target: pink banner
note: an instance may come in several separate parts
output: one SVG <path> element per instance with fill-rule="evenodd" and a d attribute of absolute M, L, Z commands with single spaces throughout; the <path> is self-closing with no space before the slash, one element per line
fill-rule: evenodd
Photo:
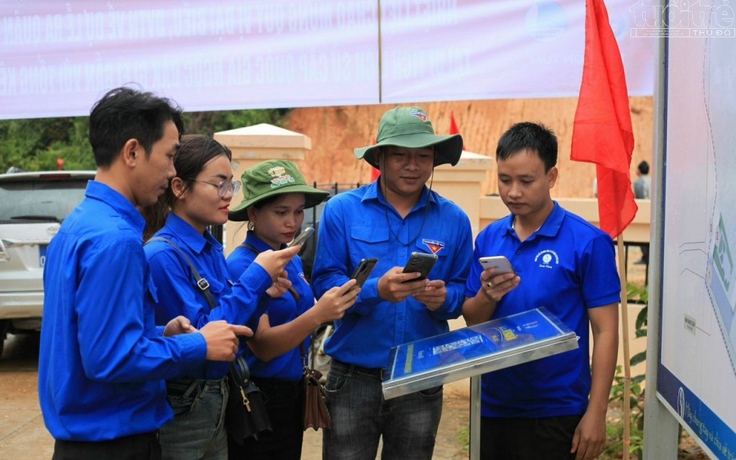
<path fill-rule="evenodd" d="M 32 1 L 0 0 L 0 115 L 1 119 L 85 115 L 104 91 L 133 81 L 143 88 L 175 99 L 187 111 L 267 108 L 578 95 L 582 64 L 584 2 L 569 0 L 555 2 L 462 0 L 381 0 L 380 24 L 378 0 L 266 1 L 205 0 L 143 2 L 130 0 L 114 1 Z M 654 38 L 629 38 L 635 14 L 630 10 L 635 0 L 609 2 L 610 17 L 619 38 L 632 96 L 652 94 Z"/>

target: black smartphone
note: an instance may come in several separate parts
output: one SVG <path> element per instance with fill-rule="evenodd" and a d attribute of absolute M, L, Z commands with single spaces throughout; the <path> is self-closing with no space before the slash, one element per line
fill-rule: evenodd
<path fill-rule="evenodd" d="M 313 234 L 315 230 L 313 227 L 310 226 L 306 228 L 305 227 L 304 231 L 295 238 L 286 247 L 291 247 L 298 244 L 303 245 L 309 237 Z"/>
<path fill-rule="evenodd" d="M 356 286 L 362 287 L 365 282 L 376 265 L 379 259 L 376 258 L 363 258 L 351 277 L 352 279 L 356 279 Z"/>
<path fill-rule="evenodd" d="M 404 282 L 409 282 L 426 279 L 439 257 L 435 254 L 419 252 L 412 252 L 408 261 L 402 272 L 407 273 L 419 272 L 422 275 L 418 278 Z"/>

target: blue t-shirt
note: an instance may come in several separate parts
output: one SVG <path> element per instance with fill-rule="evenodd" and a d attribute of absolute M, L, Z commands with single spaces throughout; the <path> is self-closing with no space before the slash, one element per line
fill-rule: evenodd
<path fill-rule="evenodd" d="M 404 219 L 382 196 L 379 189 L 380 179 L 369 185 L 337 195 L 327 202 L 322 216 L 313 273 L 313 287 L 318 298 L 331 288 L 346 283 L 363 258 L 377 257 L 378 263 L 363 287 L 357 301 L 336 324 L 335 332 L 326 342 L 325 350 L 328 355 L 345 363 L 372 368 L 386 367 L 391 348 L 449 331 L 447 320 L 460 317 L 464 295 L 464 288 L 472 254 L 472 234 L 468 217 L 458 206 L 425 187 L 419 201 Z M 429 280 L 445 280 L 448 295 L 442 306 L 433 312 L 412 297 L 397 303 L 385 301 L 378 294 L 378 279 L 394 266 L 404 267 L 413 251 L 437 254 L 438 260 L 429 275 Z"/>
<path fill-rule="evenodd" d="M 172 338 L 161 338 L 162 329 L 155 326 L 153 310 L 144 306 L 144 297 L 150 278 L 143 247 L 142 233 L 146 223 L 138 210 L 121 194 L 102 183 L 89 181 L 84 201 L 67 218 L 49 245 L 44 273 L 44 308 L 39 361 L 39 399 L 46 426 L 55 439 L 94 442 L 154 431 L 174 417 L 167 400 L 164 379 L 181 377 L 185 365 L 205 361 L 207 344 L 200 333 L 180 335 Z"/>
<path fill-rule="evenodd" d="M 588 309 L 620 302 L 620 283 L 616 267 L 614 245 L 609 236 L 583 219 L 563 209 L 555 202 L 554 209 L 541 228 L 521 243 L 513 228 L 513 214 L 489 225 L 476 238 L 474 258 L 468 279 L 465 295 L 474 298 L 480 287 L 480 275 L 483 270 L 478 261 L 482 256 L 506 255 L 521 279 L 520 285 L 505 295 L 498 303 L 492 319 L 499 318 L 544 306 L 579 336 L 579 349 L 485 374 L 482 378 L 482 417 L 507 417 L 538 418 L 569 415 L 582 415 L 586 410 L 591 386 Z"/>
<path fill-rule="evenodd" d="M 254 330 L 267 304 L 261 297 L 273 282 L 267 271 L 255 263 L 250 270 L 242 272 L 234 284 L 230 280 L 222 246 L 207 230 L 203 235 L 174 213 L 169 213 L 165 224 L 154 236 L 168 239 L 177 245 L 187 256 L 202 277 L 207 280 L 216 308 L 212 309 L 204 294 L 197 285 L 189 265 L 176 248 L 164 241 L 149 241 L 144 248 L 151 272 L 152 281 L 146 300 L 147 305 L 156 312 L 156 324 L 165 325 L 172 319 L 180 315 L 187 317 L 198 330 L 211 321 L 224 320 L 232 324 L 244 324 Z M 197 379 L 219 379 L 228 373 L 228 363 L 207 361 L 187 368 L 186 377 Z"/>
<path fill-rule="evenodd" d="M 266 312 L 271 328 L 290 322 L 314 306 L 315 300 L 311 289 L 304 276 L 303 266 L 299 257 L 295 256 L 287 265 L 285 269 L 288 274 L 288 278 L 292 283 L 292 287 L 299 295 L 298 302 L 290 291 L 277 298 L 272 298 L 265 294 L 267 308 Z M 266 362 L 258 359 L 249 348 L 245 346 L 245 355 L 252 376 L 263 378 L 269 378 L 292 381 L 299 381 L 303 374 L 302 348 L 299 346 Z M 228 270 L 233 278 L 247 270 L 252 266 L 257 253 L 251 249 L 241 245 L 234 249 L 227 259 Z M 245 242 L 261 253 L 272 248 L 256 236 L 254 232 L 248 232 Z M 303 342 L 304 346 L 304 353 L 308 352 L 311 338 L 307 337 Z"/>

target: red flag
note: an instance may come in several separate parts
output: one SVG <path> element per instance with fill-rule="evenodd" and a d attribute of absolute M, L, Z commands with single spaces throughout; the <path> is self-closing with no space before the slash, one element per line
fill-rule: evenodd
<path fill-rule="evenodd" d="M 452 135 L 456 134 L 460 134 L 454 115 L 454 111 L 451 111 L 451 118 L 450 129 L 449 134 Z M 463 145 L 462 149 L 466 151 L 464 144 Z"/>
<path fill-rule="evenodd" d="M 371 168 L 371 182 L 373 182 L 379 178 L 381 173 L 379 169 L 372 167 Z M 372 141 L 372 145 L 374 145 L 377 143 L 375 138 L 373 138 Z"/>
<path fill-rule="evenodd" d="M 582 82 L 574 120 L 571 153 L 571 160 L 596 163 L 600 227 L 614 239 L 633 221 L 638 209 L 631 185 L 630 170 L 634 141 L 625 75 L 620 53 L 615 37 L 611 29 L 606 9 L 602 0 L 586 0 L 585 52 Z"/>

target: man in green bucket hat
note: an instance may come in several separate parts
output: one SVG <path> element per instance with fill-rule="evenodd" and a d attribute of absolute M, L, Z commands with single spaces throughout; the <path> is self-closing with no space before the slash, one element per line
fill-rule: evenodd
<path fill-rule="evenodd" d="M 385 401 L 381 384 L 391 347 L 447 332 L 447 320 L 461 316 L 464 288 L 472 254 L 472 234 L 468 217 L 460 208 L 425 185 L 431 179 L 435 165 L 458 163 L 462 152 L 462 137 L 436 135 L 426 111 L 419 107 L 397 107 L 386 112 L 381 119 L 376 145 L 355 149 L 355 155 L 381 171 L 379 179 L 369 185 L 337 195 L 327 202 L 322 218 L 313 274 L 313 289 L 318 296 L 348 280 L 363 258 L 378 258 L 378 263 L 363 287 L 357 301 L 335 325 L 335 333 L 326 341 L 325 352 L 333 358 L 326 386 L 328 408 L 332 418 L 332 428 L 324 431 L 323 450 L 325 459 L 375 459 L 379 442 L 383 437 L 383 458 L 431 459 L 442 408 L 442 386 Z M 426 279 L 416 272 L 402 273 L 413 252 L 436 255 L 438 259 Z"/>

